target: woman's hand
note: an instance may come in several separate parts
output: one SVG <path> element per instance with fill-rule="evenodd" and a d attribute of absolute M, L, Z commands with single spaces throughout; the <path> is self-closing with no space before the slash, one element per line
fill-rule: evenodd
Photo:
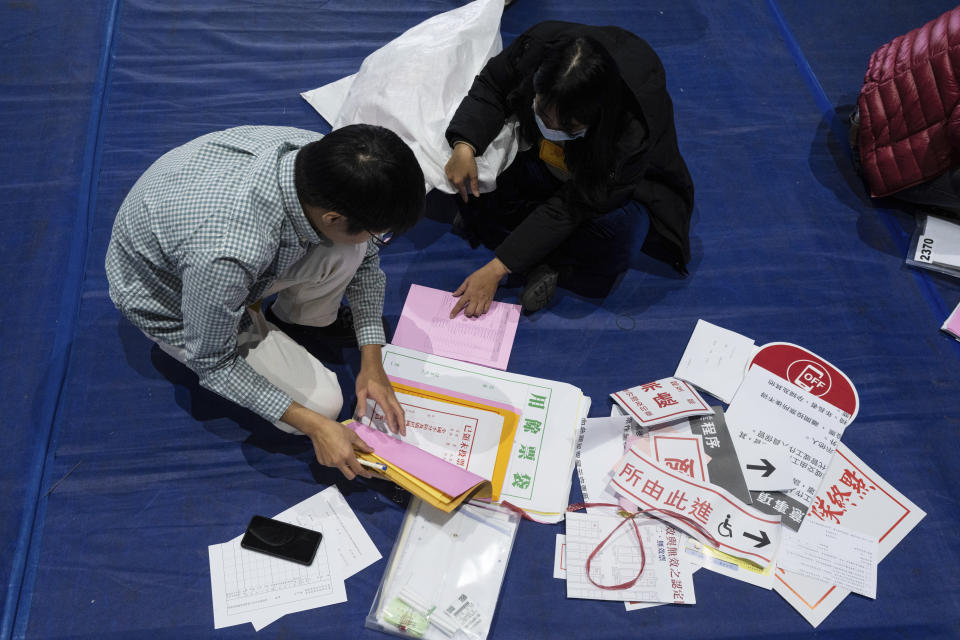
<path fill-rule="evenodd" d="M 453 295 L 460 298 L 449 315 L 453 320 L 462 309 L 467 317 L 477 317 L 487 312 L 492 302 L 501 278 L 511 271 L 497 258 L 493 258 L 489 263 L 466 278 Z"/>
<path fill-rule="evenodd" d="M 459 193 L 464 202 L 468 202 L 468 188 L 473 195 L 479 197 L 478 171 L 473 148 L 465 142 L 457 142 L 454 146 L 452 154 L 445 167 L 445 175 Z"/>

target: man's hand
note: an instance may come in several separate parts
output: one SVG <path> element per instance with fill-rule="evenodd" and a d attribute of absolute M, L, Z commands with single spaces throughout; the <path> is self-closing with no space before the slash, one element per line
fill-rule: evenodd
<path fill-rule="evenodd" d="M 501 278 L 511 272 L 497 257 L 483 267 L 469 275 L 452 295 L 460 298 L 450 313 L 450 318 L 454 319 L 462 309 L 467 317 L 477 317 L 487 312 L 492 302 Z"/>
<path fill-rule="evenodd" d="M 473 195 L 479 197 L 478 171 L 473 149 L 470 145 L 463 142 L 457 142 L 454 146 L 452 154 L 445 166 L 445 172 L 446 176 L 456 189 L 464 202 L 468 202 L 468 188 Z"/>
<path fill-rule="evenodd" d="M 357 460 L 355 450 L 371 454 L 374 450 L 368 445 L 351 429 L 297 403 L 293 402 L 280 419 L 293 426 L 311 438 L 317 460 L 321 465 L 338 468 L 349 481 L 358 476 L 369 478 L 373 476 Z"/>
<path fill-rule="evenodd" d="M 406 435 L 405 418 L 403 409 L 396 397 L 382 365 L 382 356 L 380 344 L 370 344 L 361 347 L 361 369 L 356 381 L 357 403 L 356 412 L 359 418 L 365 414 L 368 398 L 374 400 L 383 412 L 390 430 L 401 435 Z"/>

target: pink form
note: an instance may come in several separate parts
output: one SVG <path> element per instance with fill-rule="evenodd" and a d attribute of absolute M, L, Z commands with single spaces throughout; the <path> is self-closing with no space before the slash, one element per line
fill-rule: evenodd
<path fill-rule="evenodd" d="M 457 496 L 486 480 L 482 477 L 458 467 L 425 451 L 366 425 L 354 421 L 346 425 L 352 429 L 369 445 L 374 449 L 374 453 L 384 459 L 390 464 L 407 472 L 450 496 Z"/>
<path fill-rule="evenodd" d="M 944 328 L 954 335 L 960 337 L 960 304 L 958 304 L 946 322 Z"/>
<path fill-rule="evenodd" d="M 506 370 L 519 320 L 520 306 L 493 301 L 487 314 L 476 318 L 468 318 L 462 312 L 451 321 L 449 315 L 458 300 L 451 293 L 413 284 L 410 289 L 391 344 L 423 352 L 499 369 Z"/>

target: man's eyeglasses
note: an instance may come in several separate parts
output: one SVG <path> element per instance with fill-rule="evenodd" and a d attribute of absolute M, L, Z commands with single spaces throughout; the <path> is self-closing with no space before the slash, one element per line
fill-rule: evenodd
<path fill-rule="evenodd" d="M 368 231 L 372 241 L 377 248 L 382 248 L 388 245 L 391 241 L 394 235 L 393 232 L 387 232 L 379 234 L 375 234 Z"/>

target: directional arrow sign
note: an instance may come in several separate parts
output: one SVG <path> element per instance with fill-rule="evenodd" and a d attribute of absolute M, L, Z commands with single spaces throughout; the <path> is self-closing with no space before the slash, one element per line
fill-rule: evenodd
<path fill-rule="evenodd" d="M 793 468 L 790 463 L 789 450 L 772 444 L 757 444 L 751 441 L 735 439 L 734 444 L 737 452 L 745 482 L 749 490 L 770 492 L 779 491 L 788 491 L 794 487 Z"/>
<path fill-rule="evenodd" d="M 748 538 L 757 542 L 758 544 L 754 545 L 755 548 L 761 548 L 771 543 L 766 531 L 759 531 L 759 536 L 753 534 L 745 531 L 742 533 L 743 537 Z"/>
<path fill-rule="evenodd" d="M 781 524 L 780 517 L 767 516 L 747 505 L 722 488 L 679 473 L 675 470 L 659 464 L 636 448 L 630 448 L 613 469 L 611 483 L 613 488 L 630 502 L 681 529 L 686 533 L 723 552 L 765 566 L 769 565 L 775 556 L 779 545 Z"/>
<path fill-rule="evenodd" d="M 761 477 L 766 478 L 770 476 L 777 468 L 772 464 L 765 458 L 761 458 L 761 463 L 763 463 L 759 465 L 753 464 L 747 464 L 745 469 L 752 470 L 759 470 L 764 472 Z"/>

